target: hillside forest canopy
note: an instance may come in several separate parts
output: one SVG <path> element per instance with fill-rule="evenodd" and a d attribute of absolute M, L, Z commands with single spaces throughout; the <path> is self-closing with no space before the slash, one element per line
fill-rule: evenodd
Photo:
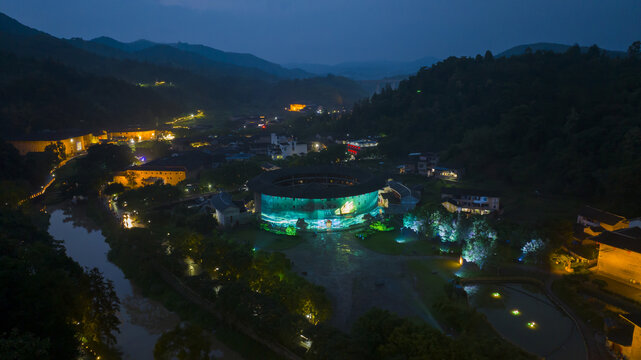
<path fill-rule="evenodd" d="M 305 130 L 362 136 L 379 135 L 382 154 L 399 160 L 411 152 L 439 151 L 442 164 L 464 167 L 468 178 L 541 193 L 580 197 L 617 212 L 631 215 L 641 213 L 641 205 L 628 199 L 641 198 L 641 113 L 641 55 L 633 43 L 627 57 L 612 58 L 594 45 L 583 54 L 578 46 L 573 46 L 564 53 L 529 51 L 519 56 L 496 58 L 488 51 L 485 56 L 449 58 L 401 82 L 397 90 L 388 88 L 355 105 L 351 116 L 322 118 L 311 129 L 308 122 Z"/>

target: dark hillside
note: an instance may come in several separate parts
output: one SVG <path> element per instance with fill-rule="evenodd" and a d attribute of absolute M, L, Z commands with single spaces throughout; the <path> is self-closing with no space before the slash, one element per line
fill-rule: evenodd
<path fill-rule="evenodd" d="M 472 177 L 497 180 L 506 185 L 525 186 L 544 192 L 578 196 L 612 203 L 613 210 L 641 213 L 641 205 L 628 199 L 641 199 L 641 61 L 638 57 L 610 58 L 595 46 L 583 55 L 577 46 L 562 54 L 545 52 L 495 59 L 489 54 L 482 58 L 450 58 L 400 83 L 398 90 L 388 89 L 357 105 L 352 116 L 336 125 L 338 130 L 361 135 L 378 134 L 386 136 L 381 142 L 383 150 L 390 155 L 399 157 L 417 149 L 441 149 L 443 160 L 464 164 Z"/>
<path fill-rule="evenodd" d="M 29 133 L 45 129 L 55 129 L 78 128 L 90 130 L 103 128 L 108 125 L 111 127 L 139 125 L 154 125 L 187 110 L 154 90 L 139 87 L 116 79 L 80 73 L 56 62 L 29 60 L 0 52 L 0 132 L 5 136 Z"/>

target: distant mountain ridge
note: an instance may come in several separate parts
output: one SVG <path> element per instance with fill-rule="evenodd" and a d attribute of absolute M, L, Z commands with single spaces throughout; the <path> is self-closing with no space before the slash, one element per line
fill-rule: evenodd
<path fill-rule="evenodd" d="M 186 44 L 158 44 L 147 41 L 121 43 L 109 38 L 87 41 L 78 38 L 61 39 L 24 25 L 0 12 L 0 60 L 4 65 L 0 70 L 0 133 L 28 133 L 44 129 L 76 128 L 101 128 L 116 123 L 150 125 L 195 108 L 219 114 L 271 112 L 280 110 L 286 105 L 299 99 L 305 99 L 328 108 L 347 107 L 366 96 L 366 91 L 356 82 L 348 78 L 335 76 L 299 78 L 301 71 L 291 71 L 248 54 L 228 54 L 214 49 Z M 236 65 L 231 62 L 250 63 L 273 69 L 271 74 L 259 68 Z M 158 80 L 172 86 L 142 87 L 138 84 L 154 84 Z"/>
<path fill-rule="evenodd" d="M 355 62 L 345 62 L 334 65 L 295 63 L 285 64 L 284 66 L 291 69 L 296 68 L 318 75 L 324 75 L 331 74 L 348 77 L 357 80 L 376 80 L 414 74 L 422 67 L 426 66 L 428 67 L 438 62 L 439 59 L 432 57 L 425 57 L 417 60 L 408 62 L 396 61 L 377 61 Z"/>
<path fill-rule="evenodd" d="M 188 52 L 193 60 L 196 55 L 203 58 L 195 62 L 205 63 L 204 59 L 217 63 L 259 70 L 278 78 L 289 79 L 314 77 L 314 75 L 298 69 L 287 69 L 279 65 L 260 58 L 251 54 L 228 52 L 202 45 L 196 45 L 182 42 L 174 43 L 158 43 L 147 40 L 139 40 L 127 43 L 103 36 L 88 41 L 77 38 L 68 40 L 76 46 L 101 55 L 122 58 L 140 59 L 146 53 L 151 53 L 156 57 L 161 56 L 165 59 L 172 58 L 175 65 L 181 65 L 178 58 L 185 57 Z M 156 58 L 148 58 L 142 60 L 155 62 Z M 152 51 L 149 49 L 157 49 Z"/>
<path fill-rule="evenodd" d="M 572 45 L 561 44 L 557 43 L 553 43 L 539 42 L 541 43 L 524 44 L 512 47 L 496 55 L 496 57 L 508 57 L 520 55 L 524 54 L 529 47 L 533 52 L 540 51 L 551 51 L 557 53 L 563 53 L 567 51 Z M 602 49 L 605 53 L 605 54 L 611 57 L 623 57 L 627 55 L 625 51 L 618 51 Z M 590 48 L 587 46 L 581 46 L 581 52 L 585 53 Z"/>

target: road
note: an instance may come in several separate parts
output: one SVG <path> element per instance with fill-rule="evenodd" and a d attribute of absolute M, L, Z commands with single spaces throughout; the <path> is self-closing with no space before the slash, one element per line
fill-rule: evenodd
<path fill-rule="evenodd" d="M 81 153 L 63 160 L 53 169 L 50 172 L 48 176 L 44 185 L 42 185 L 40 190 L 36 192 L 31 194 L 28 198 L 22 200 L 17 204 L 22 205 L 26 201 L 36 198 L 44 194 L 50 186 L 54 183 L 55 179 L 55 171 L 66 164 L 70 160 L 86 155 L 86 153 Z"/>

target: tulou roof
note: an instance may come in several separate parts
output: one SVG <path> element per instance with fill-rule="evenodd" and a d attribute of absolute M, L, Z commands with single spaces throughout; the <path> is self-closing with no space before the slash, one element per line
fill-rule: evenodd
<path fill-rule="evenodd" d="M 358 168 L 326 165 L 328 166 L 313 166 L 286 168 L 263 173 L 249 181 L 248 185 L 253 192 L 267 195 L 283 197 L 316 199 L 348 197 L 372 192 L 383 188 L 385 182 L 383 178 Z"/>

